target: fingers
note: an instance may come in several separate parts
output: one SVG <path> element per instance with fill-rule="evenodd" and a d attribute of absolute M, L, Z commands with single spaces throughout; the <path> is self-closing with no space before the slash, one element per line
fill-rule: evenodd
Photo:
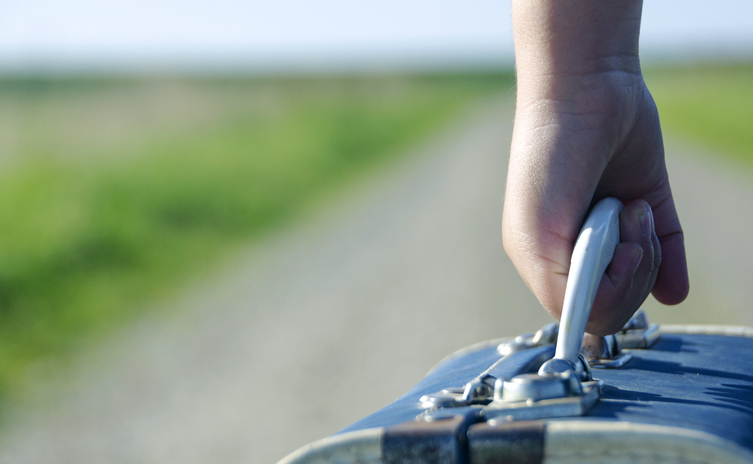
<path fill-rule="evenodd" d="M 662 259 L 660 242 L 656 232 L 652 211 L 648 203 L 642 200 L 635 200 L 625 205 L 620 215 L 620 234 L 621 242 L 615 250 L 613 259 L 600 283 L 587 328 L 588 332 L 597 335 L 606 335 L 619 331 L 645 300 L 654 286 L 661 264 Z"/>
<path fill-rule="evenodd" d="M 662 304 L 672 305 L 680 303 L 687 297 L 689 290 L 689 283 L 683 232 L 677 214 L 672 197 L 671 192 L 666 194 L 666 200 L 657 204 L 654 209 L 654 216 L 656 223 L 656 229 L 663 257 L 662 263 L 652 292 L 655 298 Z M 668 183 L 665 188 L 669 190 Z"/>

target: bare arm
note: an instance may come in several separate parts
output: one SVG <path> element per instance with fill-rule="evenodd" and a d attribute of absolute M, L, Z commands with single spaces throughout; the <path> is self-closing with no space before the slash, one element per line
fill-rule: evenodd
<path fill-rule="evenodd" d="M 675 209 L 664 160 L 663 144 L 657 109 L 643 79 L 638 54 L 638 44 L 642 2 L 638 0 L 512 0 L 518 94 L 502 228 L 505 249 L 528 286 L 551 314 L 560 316 L 572 248 L 582 222 L 592 202 L 612 195 L 626 203 L 621 218 L 621 242 L 601 283 L 587 330 L 596 334 L 615 333 L 652 292 L 659 302 L 672 305 L 683 301 L 689 291 L 682 229 Z"/>

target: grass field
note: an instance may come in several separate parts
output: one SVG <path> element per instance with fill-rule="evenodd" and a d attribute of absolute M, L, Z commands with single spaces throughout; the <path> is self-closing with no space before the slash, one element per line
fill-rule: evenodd
<path fill-rule="evenodd" d="M 646 81 L 656 101 L 659 110 L 663 128 L 669 132 L 677 134 L 727 155 L 753 168 L 753 64 L 739 64 L 737 65 L 712 65 L 658 69 L 650 69 L 645 72 Z"/>
<path fill-rule="evenodd" d="M 168 293 L 199 272 L 217 265 L 229 253 L 311 205 L 313 198 L 394 157 L 486 92 L 512 87 L 511 75 L 474 76 L 289 79 L 0 79 L 0 355 L 0 400 L 22 398 L 30 373 L 65 364 L 70 353 L 108 334 L 150 301 Z"/>

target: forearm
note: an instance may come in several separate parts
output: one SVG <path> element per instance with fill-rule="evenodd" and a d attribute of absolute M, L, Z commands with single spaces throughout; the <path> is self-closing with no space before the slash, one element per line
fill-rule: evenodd
<path fill-rule="evenodd" d="M 640 75 L 640 65 L 638 55 L 642 0 L 512 0 L 512 13 L 519 98 L 524 100 L 547 98 L 551 92 L 566 94 L 568 85 L 580 85 L 575 81 L 583 77 L 614 73 L 630 75 Z"/>

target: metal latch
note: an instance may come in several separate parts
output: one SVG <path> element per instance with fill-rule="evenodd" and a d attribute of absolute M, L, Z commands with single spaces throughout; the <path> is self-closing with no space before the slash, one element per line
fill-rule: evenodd
<path fill-rule="evenodd" d="M 614 335 L 618 345 L 619 349 L 645 349 L 650 348 L 659 337 L 659 324 L 650 324 L 644 311 L 638 310 L 635 314 L 620 332 Z"/>
<path fill-rule="evenodd" d="M 517 337 L 512 341 L 500 344 L 497 349 L 498 353 L 503 356 L 507 356 L 515 352 L 546 345 L 551 345 L 557 342 L 559 324 L 555 322 L 544 326 L 534 334 L 527 334 Z"/>

